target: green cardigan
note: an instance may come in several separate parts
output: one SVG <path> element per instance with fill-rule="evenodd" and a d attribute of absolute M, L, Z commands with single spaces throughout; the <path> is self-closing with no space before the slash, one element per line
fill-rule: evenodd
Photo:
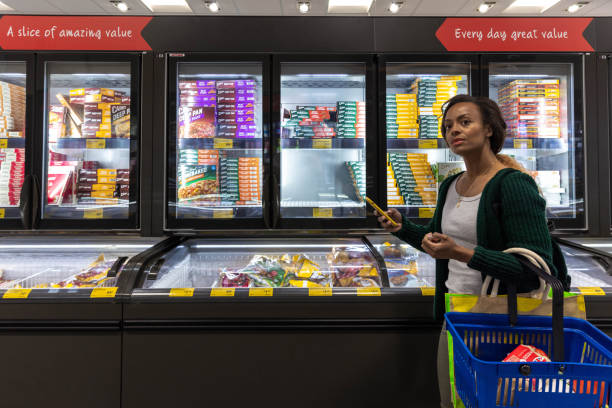
<path fill-rule="evenodd" d="M 474 255 L 468 263 L 469 267 L 481 272 L 483 277 L 488 274 L 501 281 L 500 293 L 504 293 L 503 282 L 516 283 L 518 292 L 527 292 L 537 288 L 539 280 L 535 276 L 523 270 L 515 256 L 501 252 L 507 248 L 520 247 L 529 249 L 537 253 L 546 261 L 554 275 L 566 279 L 567 271 L 562 257 L 554 251 L 552 240 L 548 229 L 545 208 L 546 202 L 539 194 L 536 183 L 529 175 L 513 169 L 502 169 L 488 182 L 482 192 L 477 215 L 477 244 Z M 426 234 L 432 232 L 441 232 L 442 214 L 449 187 L 458 174 L 446 179 L 440 187 L 438 200 L 434 215 L 430 222 L 423 227 L 403 218 L 402 229 L 394 234 L 416 248 L 422 251 L 421 242 Z M 447 290 L 445 283 L 448 277 L 448 259 L 436 259 L 436 285 L 434 301 L 434 318 L 441 319 L 444 313 L 444 294 Z M 496 211 L 495 207 L 500 205 L 501 209 Z"/>

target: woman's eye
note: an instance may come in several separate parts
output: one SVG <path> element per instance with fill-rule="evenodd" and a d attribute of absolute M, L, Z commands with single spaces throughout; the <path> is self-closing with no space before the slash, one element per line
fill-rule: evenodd
<path fill-rule="evenodd" d="M 461 122 L 463 126 L 467 126 L 470 122 L 469 120 L 465 119 L 463 120 L 461 121 L 463 122 Z"/>

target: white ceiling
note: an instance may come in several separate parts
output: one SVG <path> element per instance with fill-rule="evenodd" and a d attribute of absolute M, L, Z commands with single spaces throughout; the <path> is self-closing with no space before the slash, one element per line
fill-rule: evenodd
<path fill-rule="evenodd" d="M 0 0 L 16 11 L 0 12 L 4 14 L 50 14 L 75 15 L 152 15 L 149 9 L 139 0 L 124 0 L 130 8 L 127 13 L 122 13 L 111 4 L 109 0 Z M 403 0 L 403 5 L 397 14 L 393 15 L 387 10 L 392 0 L 375 0 L 368 16 L 444 16 L 448 17 L 461 16 L 514 16 L 503 12 L 514 0 L 497 0 L 496 5 L 485 14 L 478 13 L 476 9 L 483 0 Z M 155 15 L 189 15 L 292 16 L 301 16 L 297 9 L 297 0 L 218 0 L 222 11 L 215 14 L 208 11 L 204 4 L 204 0 L 186 0 L 193 11 L 188 13 L 155 13 Z M 528 16 L 554 17 L 567 16 L 578 16 L 599 17 L 612 16 L 612 0 L 591 0 L 589 4 L 573 14 L 566 12 L 567 7 L 579 0 L 562 0 L 543 13 L 532 14 Z M 310 0 L 312 11 L 305 16 L 327 16 L 327 0 Z M 353 14 L 353 16 L 364 16 L 367 14 Z M 524 13 L 515 16 L 526 16 Z"/>

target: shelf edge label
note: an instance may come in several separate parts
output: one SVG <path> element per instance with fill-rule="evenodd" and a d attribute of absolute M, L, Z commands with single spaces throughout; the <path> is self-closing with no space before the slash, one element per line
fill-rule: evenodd
<path fill-rule="evenodd" d="M 233 148 L 233 139 L 214 138 L 214 149 L 218 149 Z"/>
<path fill-rule="evenodd" d="M 233 297 L 235 294 L 235 288 L 212 288 L 210 294 L 211 297 Z"/>
<path fill-rule="evenodd" d="M 422 296 L 434 296 L 435 294 L 435 287 L 420 287 Z"/>
<path fill-rule="evenodd" d="M 104 139 L 86 139 L 86 148 L 91 149 L 104 149 L 106 146 L 106 140 Z"/>
<path fill-rule="evenodd" d="M 7 148 L 8 146 L 8 139 L 4 138 L 3 138 L 1 139 L 0 140 L 0 148 Z"/>
<path fill-rule="evenodd" d="M 605 296 L 606 294 L 604 290 L 600 287 L 579 287 L 578 290 L 579 290 L 581 294 L 585 295 L 594 296 Z"/>
<path fill-rule="evenodd" d="M 0 208 L 0 219 L 6 218 L 5 217 L 5 208 Z"/>
<path fill-rule="evenodd" d="M 273 288 L 250 288 L 249 291 L 249 296 L 252 297 L 268 297 L 273 296 Z"/>
<path fill-rule="evenodd" d="M 333 209 L 331 208 L 314 208 L 313 211 L 313 217 L 316 218 L 332 218 L 333 216 Z"/>
<path fill-rule="evenodd" d="M 381 296 L 381 289 L 377 287 L 364 287 L 360 288 L 357 288 L 357 296 Z"/>
<path fill-rule="evenodd" d="M 133 17 L 99 16 L 92 17 L 82 16 L 38 16 L 4 15 L 0 18 L 0 47 L 5 50 L 79 50 L 140 51 L 151 50 L 150 46 L 142 36 L 142 32 L 152 19 L 152 17 Z"/>
<path fill-rule="evenodd" d="M 532 149 L 533 147 L 533 140 L 529 139 L 514 139 L 513 141 L 513 145 L 515 149 Z"/>
<path fill-rule="evenodd" d="M 332 148 L 332 139 L 328 138 L 324 138 L 322 139 L 313 139 L 312 143 L 312 147 L 315 149 L 328 149 Z"/>
<path fill-rule="evenodd" d="M 101 208 L 97 208 L 95 209 L 85 209 L 83 213 L 83 218 L 86 219 L 102 219 L 103 217 L 103 209 Z"/>
<path fill-rule="evenodd" d="M 233 218 L 234 214 L 232 209 L 228 209 L 230 210 L 214 210 L 213 213 L 213 218 L 218 219 L 224 219 Z"/>
<path fill-rule="evenodd" d="M 308 292 L 309 296 L 332 296 L 333 293 L 333 289 L 328 287 L 323 287 L 319 288 L 309 288 Z"/>
<path fill-rule="evenodd" d="M 194 288 L 172 288 L 169 293 L 169 297 L 192 297 L 194 293 Z"/>
<path fill-rule="evenodd" d="M 418 140 L 418 148 L 421 149 L 433 149 L 438 148 L 438 140 L 436 139 L 431 139 L 427 140 Z"/>
<path fill-rule="evenodd" d="M 29 294 L 31 293 L 32 289 L 8 289 L 3 295 L 4 300 L 5 299 L 23 299 L 28 298 Z"/>
<path fill-rule="evenodd" d="M 102 287 L 98 288 L 93 288 L 91 294 L 90 293 L 90 298 L 114 298 L 118 289 L 118 287 Z"/>
<path fill-rule="evenodd" d="M 419 218 L 433 218 L 435 212 L 435 208 L 433 207 L 426 207 L 424 208 L 419 208 Z"/>

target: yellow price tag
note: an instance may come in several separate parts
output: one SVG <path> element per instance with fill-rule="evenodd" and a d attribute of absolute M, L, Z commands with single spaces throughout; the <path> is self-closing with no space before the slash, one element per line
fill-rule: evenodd
<path fill-rule="evenodd" d="M 381 296 L 381 289 L 377 287 L 368 287 L 366 288 L 357 288 L 357 295 L 360 296 Z"/>
<path fill-rule="evenodd" d="M 232 218 L 234 217 L 233 210 L 231 209 L 227 210 L 215 210 L 213 213 L 213 218 L 222 219 Z"/>
<path fill-rule="evenodd" d="M 169 297 L 192 297 L 194 293 L 194 288 L 172 288 L 169 293 Z"/>
<path fill-rule="evenodd" d="M 533 148 L 533 140 L 531 139 L 514 139 L 513 143 L 515 149 L 529 149 Z"/>
<path fill-rule="evenodd" d="M 325 139 L 314 139 L 312 142 L 312 147 L 316 149 L 328 149 L 332 147 L 332 139 L 328 138 L 323 138 Z"/>
<path fill-rule="evenodd" d="M 419 140 L 418 143 L 418 148 L 421 149 L 430 149 L 437 148 L 438 146 L 438 141 L 435 139 L 431 139 L 427 140 Z"/>
<path fill-rule="evenodd" d="M 115 297 L 118 287 L 102 287 L 100 288 L 94 288 L 90 294 L 90 298 L 111 298 Z"/>
<path fill-rule="evenodd" d="M 103 210 L 102 208 L 98 208 L 96 209 L 85 209 L 83 214 L 83 218 L 88 219 L 99 219 L 103 218 Z"/>
<path fill-rule="evenodd" d="M 214 148 L 217 149 L 233 148 L 233 139 L 214 138 Z"/>
<path fill-rule="evenodd" d="M 212 288 L 211 291 L 210 296 L 213 297 L 233 297 L 235 294 L 235 288 Z"/>
<path fill-rule="evenodd" d="M 332 296 L 332 288 L 326 287 L 323 287 L 319 288 L 309 288 L 309 296 Z"/>
<path fill-rule="evenodd" d="M 249 291 L 249 296 L 258 297 L 266 297 L 273 296 L 273 288 L 250 288 Z"/>
<path fill-rule="evenodd" d="M 2 139 L 0 139 L 0 148 L 7 148 L 8 146 L 8 139 L 4 138 Z"/>
<path fill-rule="evenodd" d="M 318 218 L 332 218 L 333 216 L 333 210 L 330 208 L 314 208 L 313 211 L 313 217 Z"/>
<path fill-rule="evenodd" d="M 32 289 L 9 289 L 4 293 L 3 298 L 6 299 L 23 299 L 28 298 L 29 295 Z"/>
<path fill-rule="evenodd" d="M 425 208 L 419 208 L 419 218 L 433 218 L 435 210 L 435 208 L 433 207 L 427 207 Z"/>
<path fill-rule="evenodd" d="M 606 294 L 602 288 L 600 287 L 578 287 L 579 291 L 584 295 L 597 296 L 605 296 Z"/>
<path fill-rule="evenodd" d="M 0 218 L 5 218 L 5 210 L 4 208 L 0 208 Z"/>
<path fill-rule="evenodd" d="M 422 296 L 434 296 L 435 294 L 435 287 L 423 287 L 419 288 L 421 289 Z"/>
<path fill-rule="evenodd" d="M 102 139 L 87 139 L 86 142 L 86 148 L 91 149 L 104 149 L 106 146 L 106 140 Z"/>

